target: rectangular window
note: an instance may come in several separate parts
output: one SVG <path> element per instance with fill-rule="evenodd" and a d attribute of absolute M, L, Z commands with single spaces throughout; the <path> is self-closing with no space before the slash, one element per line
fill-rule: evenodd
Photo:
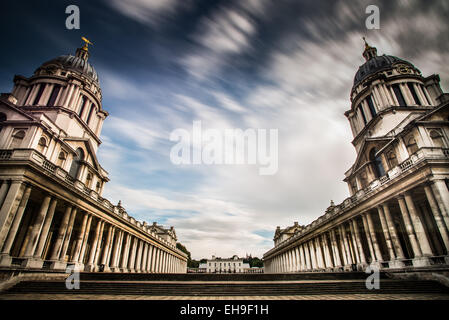
<path fill-rule="evenodd" d="M 395 84 L 393 85 L 392 86 L 393 90 L 395 94 L 399 104 L 399 106 L 406 106 L 406 103 L 404 97 L 400 88 L 399 84 Z"/>
<path fill-rule="evenodd" d="M 359 107 L 363 120 L 365 125 L 367 124 L 367 120 L 365 114 L 363 110 L 363 107 L 361 103 L 359 106 Z"/>
<path fill-rule="evenodd" d="M 47 105 L 50 106 L 54 106 L 55 103 L 59 93 L 61 86 L 59 85 L 54 85 L 53 89 L 48 102 Z"/>
<path fill-rule="evenodd" d="M 367 97 L 367 101 L 369 108 L 372 118 L 374 118 L 376 115 L 377 114 L 375 109 L 374 104 L 372 100 L 372 98 L 373 97 L 369 96 Z"/>
<path fill-rule="evenodd" d="M 407 85 L 412 95 L 415 102 L 415 104 L 420 106 L 422 105 L 417 94 L 415 89 L 413 83 L 407 83 Z"/>
<path fill-rule="evenodd" d="M 38 104 L 43 92 L 45 88 L 45 84 L 39 84 L 39 87 L 38 92 L 35 99 L 34 100 L 33 105 L 37 105 Z"/>

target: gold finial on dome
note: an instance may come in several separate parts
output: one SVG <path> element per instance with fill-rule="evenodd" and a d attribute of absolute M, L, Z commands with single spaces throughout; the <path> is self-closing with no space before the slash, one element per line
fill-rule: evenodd
<path fill-rule="evenodd" d="M 363 56 L 366 60 L 367 61 L 377 56 L 377 50 L 375 47 L 371 47 L 367 42 L 365 37 L 363 37 L 363 38 L 365 45 L 365 50 L 364 48 Z"/>
<path fill-rule="evenodd" d="M 363 37 L 363 38 L 365 45 L 365 49 L 366 49 L 370 48 L 369 44 L 367 42 L 365 37 Z"/>
<path fill-rule="evenodd" d="M 80 38 L 84 41 L 84 44 L 82 48 L 84 50 L 88 51 L 88 46 L 89 44 L 92 45 L 94 44 L 89 40 L 83 36 L 83 37 Z"/>

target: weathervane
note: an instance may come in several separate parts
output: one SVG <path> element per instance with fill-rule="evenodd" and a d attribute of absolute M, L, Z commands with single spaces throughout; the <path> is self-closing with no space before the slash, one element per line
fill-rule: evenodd
<path fill-rule="evenodd" d="M 94 44 L 89 40 L 83 36 L 83 37 L 80 38 L 85 42 L 83 48 L 84 50 L 88 51 L 88 46 L 89 44 L 92 45 Z"/>

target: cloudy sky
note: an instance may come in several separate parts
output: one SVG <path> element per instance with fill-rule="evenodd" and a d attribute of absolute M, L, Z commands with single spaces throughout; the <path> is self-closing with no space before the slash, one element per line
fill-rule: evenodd
<path fill-rule="evenodd" d="M 348 196 L 348 188 L 342 180 L 355 157 L 350 126 L 343 114 L 350 106 L 349 95 L 356 70 L 362 64 L 363 36 L 382 53 L 393 55 L 412 61 L 425 75 L 440 73 L 444 89 L 449 89 L 449 2 L 445 0 L 396 1 L 262 0 L 152 0 L 38 1 L 2 0 L 0 67 L 0 92 L 10 92 L 14 74 L 30 76 L 41 63 L 62 54 L 73 54 L 81 44 L 80 37 L 85 36 L 94 43 L 89 61 L 97 70 L 103 92 L 103 106 L 110 114 L 104 125 L 98 157 L 111 178 L 103 194 L 114 203 L 121 200 L 128 212 L 137 219 L 175 227 L 180 242 L 184 243 L 195 258 L 252 254 L 259 256 L 271 248 L 275 227 L 292 225 L 295 220 L 304 226 L 322 215 L 332 199 L 338 204 Z M 201 120 L 203 128 L 223 130 L 229 128 L 279 129 L 279 169 L 276 175 L 261 176 L 256 165 L 173 165 L 169 156 L 174 143 L 169 139 L 171 131 L 180 128 L 190 131 L 194 120 Z M 81 13 L 81 30 L 67 30 L 65 8 L 71 4 L 79 5 Z M 365 9 L 370 4 L 378 5 L 381 13 L 380 30 L 367 30 Z"/>

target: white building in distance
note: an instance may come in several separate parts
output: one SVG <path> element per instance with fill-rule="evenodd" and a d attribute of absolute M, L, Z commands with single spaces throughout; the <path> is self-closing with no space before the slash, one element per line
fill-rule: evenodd
<path fill-rule="evenodd" d="M 207 263 L 200 264 L 199 269 L 206 269 L 206 273 L 243 273 L 250 268 L 249 264 L 243 262 L 243 258 L 239 258 L 236 254 L 231 258 L 223 259 L 223 258 L 212 256 L 212 259 L 208 260 L 207 259 Z"/>

